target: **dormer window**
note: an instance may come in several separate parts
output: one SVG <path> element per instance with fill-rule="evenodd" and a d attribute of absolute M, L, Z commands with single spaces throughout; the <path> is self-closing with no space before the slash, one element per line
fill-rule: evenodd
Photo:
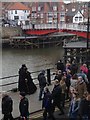
<path fill-rule="evenodd" d="M 75 12 L 75 8 L 72 8 L 72 12 Z"/>
<path fill-rule="evenodd" d="M 53 10 L 56 11 L 57 11 L 57 6 L 53 6 Z"/>
<path fill-rule="evenodd" d="M 60 6 L 62 7 L 62 10 L 64 10 L 64 5 Z"/>
<path fill-rule="evenodd" d="M 39 5 L 38 10 L 39 11 L 41 11 L 41 7 Z"/>

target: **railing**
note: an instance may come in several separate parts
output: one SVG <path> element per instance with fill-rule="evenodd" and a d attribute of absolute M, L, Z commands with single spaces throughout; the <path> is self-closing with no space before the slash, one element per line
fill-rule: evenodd
<path fill-rule="evenodd" d="M 13 76 L 9 76 L 0 78 L 0 86 L 2 90 L 6 91 L 10 91 L 16 88 L 17 88 L 18 83 L 18 79 L 19 75 L 11 75 Z M 37 75 L 38 77 L 39 72 L 41 72 L 41 70 L 39 71 L 31 72 L 31 76 L 35 76 L 33 77 L 32 77 L 35 84 L 38 84 Z M 49 68 L 50 70 L 50 74 L 52 80 L 53 78 L 53 73 L 55 68 Z M 48 69 L 45 69 L 45 73 L 48 73 L 47 72 Z M 46 74 L 46 78 L 47 78 L 47 74 Z"/>
<path fill-rule="evenodd" d="M 34 29 L 66 29 L 80 31 L 87 31 L 87 25 L 82 25 L 75 23 L 71 23 L 65 24 L 67 23 L 62 23 L 60 24 L 36 24 L 34 25 Z M 24 30 L 33 29 L 31 24 L 29 25 L 24 25 L 20 27 Z"/>

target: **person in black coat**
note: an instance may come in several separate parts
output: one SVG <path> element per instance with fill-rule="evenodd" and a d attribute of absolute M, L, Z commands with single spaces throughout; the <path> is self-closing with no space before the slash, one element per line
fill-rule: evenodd
<path fill-rule="evenodd" d="M 25 81 L 26 77 L 26 70 L 27 68 L 25 64 L 22 64 L 22 66 L 19 70 L 19 75 L 18 88 L 20 92 L 25 91 L 23 92 L 27 93 L 27 89 L 26 80 Z"/>
<path fill-rule="evenodd" d="M 50 118 L 52 118 L 50 119 L 55 120 L 53 113 L 53 109 L 52 96 L 48 88 L 46 86 L 44 89 L 44 95 L 42 103 L 42 108 L 44 108 L 43 116 L 43 120 L 47 120 L 47 112 L 49 117 Z"/>
<path fill-rule="evenodd" d="M 33 79 L 32 80 L 31 73 L 28 70 L 26 70 L 26 84 L 27 84 L 27 92 L 29 95 L 35 93 L 37 89 L 36 85 L 34 84 Z M 27 69 L 27 68 L 26 68 Z"/>
<path fill-rule="evenodd" d="M 47 84 L 45 76 L 45 71 L 44 70 L 38 75 L 39 87 L 40 87 L 39 100 L 42 100 L 42 96 L 44 89 L 44 88 L 46 85 Z"/>
<path fill-rule="evenodd" d="M 86 90 L 88 91 L 85 95 L 84 93 L 84 97 L 85 98 L 81 99 L 80 107 L 79 110 L 80 120 L 90 120 L 90 87 Z"/>
<path fill-rule="evenodd" d="M 3 120 L 9 120 L 7 119 L 12 120 L 13 120 L 12 112 L 13 108 L 13 102 L 12 98 L 8 95 L 7 94 L 3 94 L 2 101 L 2 114 L 4 114 Z"/>
<path fill-rule="evenodd" d="M 65 71 L 65 67 L 63 62 L 61 61 L 63 60 L 59 60 L 56 65 L 57 65 L 57 70 L 61 70 L 62 72 Z"/>
<path fill-rule="evenodd" d="M 55 85 L 52 92 L 53 103 L 54 109 L 55 111 L 55 106 L 57 106 L 61 112 L 59 115 L 60 115 L 64 114 L 63 107 L 62 109 L 61 102 L 61 98 L 62 90 L 60 84 L 58 80 L 55 80 Z"/>
<path fill-rule="evenodd" d="M 21 92 L 20 95 L 20 100 L 19 107 L 20 115 L 20 119 L 26 118 L 25 119 L 25 120 L 29 119 L 27 118 L 29 115 L 29 109 L 28 111 L 29 107 L 29 102 L 27 98 L 24 96 L 26 95 L 25 92 Z"/>

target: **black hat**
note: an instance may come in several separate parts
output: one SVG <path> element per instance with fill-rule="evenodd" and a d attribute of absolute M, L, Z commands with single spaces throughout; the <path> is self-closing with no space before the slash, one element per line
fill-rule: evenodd
<path fill-rule="evenodd" d="M 26 65 L 24 64 L 22 64 L 22 67 L 26 67 Z"/>
<path fill-rule="evenodd" d="M 20 95 L 24 97 L 26 95 L 25 92 L 20 92 Z"/>

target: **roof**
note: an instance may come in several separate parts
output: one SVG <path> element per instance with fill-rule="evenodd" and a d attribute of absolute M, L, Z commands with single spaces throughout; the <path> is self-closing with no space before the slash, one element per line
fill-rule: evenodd
<path fill-rule="evenodd" d="M 31 9 L 22 3 L 20 2 L 14 2 L 16 3 L 12 3 L 14 4 L 9 7 L 8 6 L 8 10 L 29 10 Z"/>
<path fill-rule="evenodd" d="M 87 7 L 82 7 L 84 6 L 82 5 L 86 6 L 85 5 L 87 6 L 89 4 L 86 2 L 74 2 L 76 3 L 72 3 L 66 4 L 66 9 L 68 9 L 67 13 L 66 11 L 66 16 L 73 16 L 79 11 L 83 16 L 87 18 L 87 10 L 83 13 L 80 11 L 87 9 Z M 75 9 L 75 11 L 72 11 L 72 9 Z"/>

